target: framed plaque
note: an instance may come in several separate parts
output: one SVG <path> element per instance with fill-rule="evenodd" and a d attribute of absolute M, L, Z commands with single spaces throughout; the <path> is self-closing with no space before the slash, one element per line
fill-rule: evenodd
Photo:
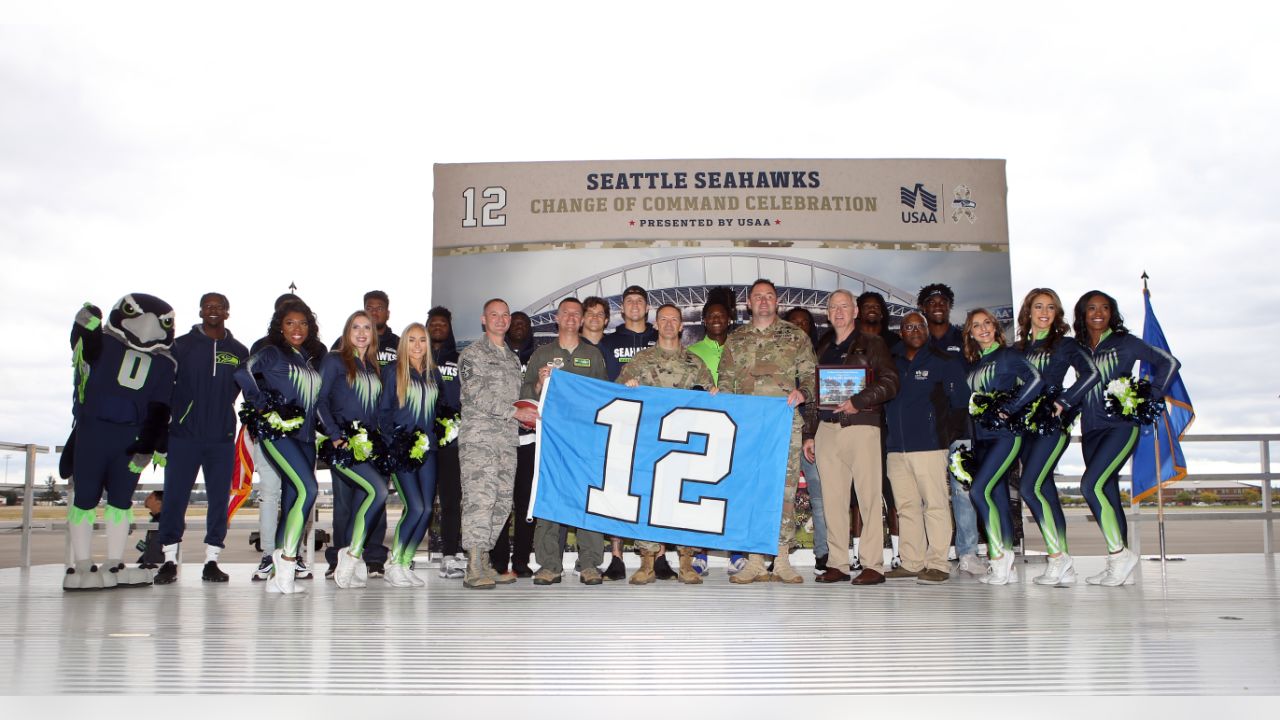
<path fill-rule="evenodd" d="M 816 385 L 819 409 L 834 409 L 846 400 L 864 389 L 872 379 L 873 371 L 870 367 L 863 365 L 818 365 L 816 373 Z"/>

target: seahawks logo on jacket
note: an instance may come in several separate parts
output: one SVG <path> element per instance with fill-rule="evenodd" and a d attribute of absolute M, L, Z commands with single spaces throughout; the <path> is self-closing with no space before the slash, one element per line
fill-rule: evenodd
<path fill-rule="evenodd" d="M 168 350 L 175 339 L 174 310 L 168 303 L 154 296 L 141 293 L 132 293 L 121 298 L 112 309 L 104 325 L 106 331 L 131 348 L 144 353 Z"/>

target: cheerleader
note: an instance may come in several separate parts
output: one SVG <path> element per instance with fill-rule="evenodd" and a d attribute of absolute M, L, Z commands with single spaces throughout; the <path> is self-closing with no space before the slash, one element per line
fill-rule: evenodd
<path fill-rule="evenodd" d="M 970 497 L 986 529 L 990 570 L 980 581 L 988 584 L 1003 585 L 1015 578 L 1012 525 L 1007 479 L 1009 471 L 1021 449 L 1021 436 L 1009 428 L 1008 418 L 1023 408 L 1039 393 L 1042 383 L 1039 373 L 1022 355 L 1005 346 L 1003 330 L 990 311 L 980 308 L 968 312 L 963 330 L 965 359 L 972 366 L 968 376 L 969 387 L 976 396 L 1007 392 L 1011 398 L 997 406 L 994 401 L 981 410 L 971 399 L 971 412 L 976 420 L 974 429 L 976 470 L 973 475 Z"/>
<path fill-rule="evenodd" d="M 421 323 L 411 323 L 401 334 L 397 360 L 382 369 L 383 393 L 378 410 L 379 428 L 391 452 L 388 465 L 395 468 L 389 475 L 406 507 L 395 529 L 392 551 L 385 576 L 387 582 L 396 587 L 422 586 L 426 583 L 411 570 L 411 564 L 430 524 L 436 481 L 437 440 L 435 431 L 435 409 L 442 382 L 441 377 L 432 360 L 431 345 L 426 328 Z"/>
<path fill-rule="evenodd" d="M 345 481 L 355 493 L 351 499 L 354 507 L 346 536 L 350 544 L 339 549 L 334 579 L 340 589 L 361 588 L 366 586 L 367 567 L 362 557 L 369 530 L 374 527 L 380 514 L 384 512 L 388 492 L 386 480 L 373 465 L 374 441 L 377 431 L 377 411 L 382 393 L 375 325 L 369 314 L 361 309 L 349 316 L 337 349 L 327 354 L 321 364 L 321 391 L 317 407 L 319 416 L 329 437 L 321 447 L 322 456 L 330 465 L 334 483 Z"/>
<path fill-rule="evenodd" d="M 321 376 L 313 367 L 304 347 L 319 332 L 315 318 L 307 306 L 299 301 L 287 301 L 277 308 L 270 322 L 265 345 L 235 372 L 235 377 L 249 406 L 260 414 L 274 409 L 270 423 L 278 432 L 259 432 L 255 440 L 260 444 L 263 457 L 283 480 L 282 505 L 285 509 L 284 521 L 277 526 L 276 548 L 273 553 L 273 571 L 265 586 L 266 592 L 288 594 L 304 592 L 294 581 L 305 523 L 311 512 L 317 493 L 315 473 L 315 408 L 321 388 Z M 297 418 L 286 418 L 274 405 L 301 410 Z"/>
<path fill-rule="evenodd" d="M 1114 298 L 1104 292 L 1093 290 L 1082 296 L 1075 305 L 1073 326 L 1076 336 L 1086 342 L 1086 349 L 1100 374 L 1099 382 L 1084 396 L 1081 412 L 1085 470 L 1081 480 L 1081 490 L 1103 533 L 1109 552 L 1104 572 L 1086 578 L 1086 582 L 1094 585 L 1119 586 L 1125 583 L 1137 565 L 1138 556 L 1127 548 L 1127 523 L 1119 493 L 1118 474 L 1133 453 L 1139 433 L 1139 426 L 1125 417 L 1109 415 L 1104 390 L 1111 381 L 1129 375 L 1136 361 L 1147 362 L 1151 368 L 1151 400 L 1162 403 L 1165 391 L 1181 364 L 1170 354 L 1147 344 L 1129 333 Z"/>
<path fill-rule="evenodd" d="M 1019 312 L 1016 347 L 1041 374 L 1044 383 L 1040 398 L 1033 413 L 1029 414 L 1021 456 L 1022 470 L 1020 494 L 1029 507 L 1042 534 L 1049 555 L 1048 570 L 1033 581 L 1039 585 L 1069 586 L 1077 580 L 1068 548 L 1065 519 L 1053 477 L 1061 455 L 1070 441 L 1071 425 L 1083 396 L 1098 382 L 1099 374 L 1088 353 L 1070 336 L 1059 295 L 1050 288 L 1035 288 L 1027 294 Z M 1069 389 L 1062 387 L 1068 367 L 1075 370 L 1075 380 Z"/>

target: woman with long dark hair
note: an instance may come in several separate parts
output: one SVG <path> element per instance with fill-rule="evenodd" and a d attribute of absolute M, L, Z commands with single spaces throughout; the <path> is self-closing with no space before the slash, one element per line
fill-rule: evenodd
<path fill-rule="evenodd" d="M 1020 494 L 1031 510 L 1043 537 L 1049 556 L 1048 569 L 1033 582 L 1043 585 L 1066 586 L 1077 581 L 1073 561 L 1068 552 L 1066 524 L 1053 475 L 1062 453 L 1070 441 L 1071 425 L 1085 394 L 1098 382 L 1099 374 L 1087 352 L 1070 336 L 1061 301 L 1056 292 L 1048 288 L 1035 288 L 1026 295 L 1018 315 L 1016 347 L 1041 374 L 1044 383 L 1037 415 L 1052 428 L 1042 433 L 1028 432 L 1024 438 Z M 1063 388 L 1068 367 L 1075 370 L 1075 380 L 1069 388 Z"/>
<path fill-rule="evenodd" d="M 318 327 L 311 309 L 299 301 L 287 301 L 278 306 L 270 322 L 265 345 L 235 372 L 235 379 L 242 389 L 245 401 L 253 408 L 265 412 L 272 403 L 301 409 L 301 416 L 285 424 L 276 412 L 277 437 L 260 436 L 255 440 L 261 445 L 263 457 L 283 480 L 282 504 L 285 509 L 284 521 L 277 526 L 276 548 L 272 555 L 273 569 L 264 589 L 269 593 L 291 594 L 305 591 L 294 583 L 304 527 L 317 495 L 317 483 L 314 472 L 315 456 L 316 403 L 321 389 L 321 379 L 304 348 L 318 334 Z"/>
<path fill-rule="evenodd" d="M 986 529 L 990 570 L 980 581 L 995 585 L 1003 585 L 1015 579 L 1012 523 L 1007 476 L 1022 447 L 1021 436 L 1007 425 L 1008 417 L 1018 412 L 1036 397 L 1042 385 L 1040 375 L 1022 355 L 1006 347 L 1003 330 L 993 314 L 980 307 L 968 313 L 963 329 L 965 358 L 971 367 L 968 377 L 969 388 L 978 396 L 1009 392 L 1010 398 L 998 406 L 993 402 L 983 411 L 999 417 L 975 416 L 974 431 L 976 467 L 969 495 Z M 971 415 L 975 404 L 971 399 Z"/>
<path fill-rule="evenodd" d="M 396 527 L 386 575 L 387 582 L 397 587 L 426 585 L 410 568 L 418 547 L 425 536 L 430 522 L 436 483 L 437 440 L 435 430 L 435 409 L 442 382 L 441 377 L 432 360 L 431 345 L 426 328 L 416 321 L 407 326 L 401 334 L 397 360 L 382 369 L 384 391 L 379 408 L 379 426 L 385 440 L 394 450 L 392 480 L 404 504 L 404 510 Z"/>
<path fill-rule="evenodd" d="M 388 492 L 386 480 L 373 465 L 373 439 L 377 430 L 378 406 L 382 393 L 380 366 L 377 360 L 376 327 L 369 314 L 361 310 L 351 314 L 347 320 L 337 349 L 327 354 L 321 364 L 322 388 L 317 409 L 328 436 L 328 447 L 322 449 L 329 460 L 333 482 L 346 482 L 355 493 L 352 498 L 354 509 L 350 521 L 347 546 L 339 549 L 334 579 L 340 589 L 366 586 L 367 567 L 363 560 L 363 550 L 370 530 L 384 510 Z"/>
<path fill-rule="evenodd" d="M 1111 381 L 1129 375 L 1138 360 L 1151 365 L 1151 400 L 1162 403 L 1166 389 L 1177 373 L 1180 363 L 1170 354 L 1147 344 L 1129 333 L 1114 298 L 1102 291 L 1093 290 L 1084 294 L 1075 305 L 1073 327 L 1100 374 L 1099 382 L 1084 397 L 1082 411 L 1082 442 L 1085 470 L 1081 480 L 1081 490 L 1103 533 L 1109 552 L 1105 569 L 1101 573 L 1085 578 L 1090 585 L 1123 586 L 1136 567 L 1139 557 L 1127 548 L 1127 524 L 1119 493 L 1118 474 L 1133 453 L 1139 432 L 1139 426 L 1127 418 L 1108 414 L 1105 391 Z"/>

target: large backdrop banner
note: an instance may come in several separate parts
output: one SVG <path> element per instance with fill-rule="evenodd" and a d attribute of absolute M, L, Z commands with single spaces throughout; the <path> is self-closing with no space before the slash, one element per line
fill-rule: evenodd
<path fill-rule="evenodd" d="M 615 536 L 698 547 L 770 554 L 776 552 L 792 414 L 784 399 L 644 387 L 631 388 L 554 370 L 542 394 L 530 515 Z"/>
<path fill-rule="evenodd" d="M 527 312 L 539 337 L 554 335 L 554 305 L 567 296 L 606 298 L 613 309 L 612 325 L 619 324 L 621 292 L 634 284 L 649 290 L 651 307 L 671 301 L 685 312 L 687 342 L 701 339 L 700 312 L 708 287 L 728 286 L 743 300 L 746 288 L 758 277 L 771 278 L 779 289 L 781 311 L 804 306 L 824 325 L 826 296 L 835 289 L 878 292 L 886 298 L 892 327 L 912 308 L 920 286 L 941 281 L 955 290 L 957 323 L 969 308 L 985 306 L 1006 322 L 1012 319 L 1004 160 L 874 160 L 707 159 L 455 164 L 437 164 L 434 169 L 433 301 L 452 309 L 460 344 L 479 338 L 481 304 L 490 297 L 504 297 L 512 311 Z"/>

